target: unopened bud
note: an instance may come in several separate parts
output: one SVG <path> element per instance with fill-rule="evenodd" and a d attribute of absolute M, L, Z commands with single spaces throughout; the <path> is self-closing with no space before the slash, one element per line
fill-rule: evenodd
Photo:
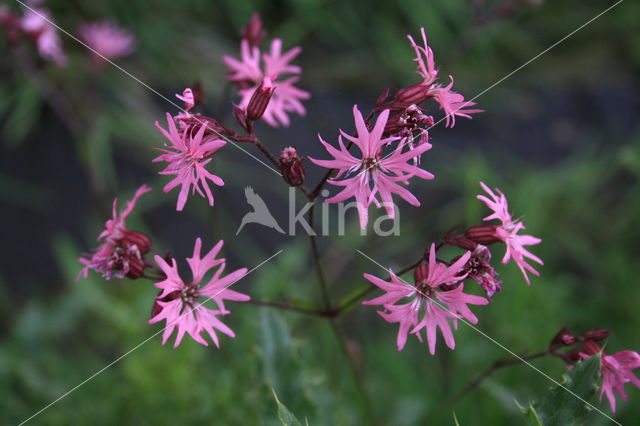
<path fill-rule="evenodd" d="M 250 123 L 247 117 L 246 111 L 238 106 L 238 105 L 233 104 L 233 114 L 236 120 L 240 125 L 247 133 L 251 133 L 251 128 Z"/>
<path fill-rule="evenodd" d="M 580 336 L 581 340 L 586 340 L 599 341 L 604 339 L 607 338 L 610 333 L 610 330 L 604 329 L 593 329 L 587 331 Z"/>
<path fill-rule="evenodd" d="M 305 179 L 305 169 L 303 159 L 299 157 L 295 148 L 291 147 L 286 147 L 281 153 L 279 157 L 279 167 L 285 181 L 291 186 L 296 187 L 302 185 Z"/>
<path fill-rule="evenodd" d="M 576 340 L 568 328 L 564 327 L 554 336 L 551 342 L 550 347 L 564 346 L 570 346 L 574 344 Z"/>
<path fill-rule="evenodd" d="M 267 36 L 267 32 L 263 27 L 263 23 L 261 18 L 259 14 L 255 13 L 250 19 L 247 25 L 243 29 L 241 33 L 241 37 L 249 42 L 250 47 L 258 47 Z"/>
<path fill-rule="evenodd" d="M 194 104 L 197 105 L 201 106 L 203 105 L 204 93 L 204 89 L 202 84 L 200 80 L 196 80 L 194 84 L 193 83 L 193 88 Z"/>
<path fill-rule="evenodd" d="M 416 285 L 422 284 L 422 283 L 426 282 L 428 275 L 428 264 L 424 259 L 416 268 L 414 271 L 414 281 Z"/>
<path fill-rule="evenodd" d="M 247 107 L 247 118 L 252 121 L 260 119 L 264 113 L 276 88 L 272 83 L 272 79 L 275 79 L 275 75 L 274 77 L 265 77 L 259 87 L 254 92 L 251 97 Z"/>
<path fill-rule="evenodd" d="M 602 348 L 595 342 L 591 340 L 587 340 L 583 345 L 582 352 L 588 355 L 595 355 L 601 352 L 602 352 Z"/>
<path fill-rule="evenodd" d="M 498 236 L 496 231 L 498 226 L 492 225 L 481 225 L 479 226 L 475 226 L 468 228 L 465 232 L 465 237 L 474 242 L 479 244 L 486 245 L 502 241 Z"/>
<path fill-rule="evenodd" d="M 427 87 L 420 83 L 418 83 L 406 88 L 401 89 L 394 95 L 394 105 L 398 106 L 403 105 L 408 105 L 415 104 L 417 105 L 422 103 L 431 97 L 431 95 Z"/>

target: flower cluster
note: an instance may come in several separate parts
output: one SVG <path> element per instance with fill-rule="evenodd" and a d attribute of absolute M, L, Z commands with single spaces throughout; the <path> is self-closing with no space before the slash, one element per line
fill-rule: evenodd
<path fill-rule="evenodd" d="M 603 329 L 589 330 L 576 337 L 564 326 L 556 335 L 551 342 L 549 349 L 550 354 L 559 357 L 569 364 L 568 368 L 572 368 L 574 363 L 597 355 L 601 357 L 600 373 L 602 380 L 600 388 L 600 402 L 603 396 L 607 397 L 612 412 L 616 412 L 616 400 L 614 391 L 625 401 L 629 400 L 623 388 L 626 383 L 631 383 L 640 389 L 640 379 L 631 371 L 640 367 L 640 354 L 630 350 L 626 350 L 610 355 L 604 352 L 599 342 L 607 338 L 610 334 L 609 330 Z M 559 353 L 561 348 L 572 347 L 579 344 L 578 348 Z"/>
<path fill-rule="evenodd" d="M 148 263 L 143 257 L 150 251 L 151 245 L 149 238 L 142 233 L 127 229 L 125 220 L 131 214 L 140 196 L 152 190 L 149 186 L 143 185 L 136 192 L 134 196 L 126 205 L 124 210 L 118 213 L 117 208 L 117 200 L 113 201 L 112 218 L 106 221 L 104 231 L 98 236 L 98 240 L 104 239 L 104 241 L 94 253 L 83 255 L 79 260 L 84 266 L 78 276 L 87 278 L 90 268 L 109 281 L 112 277 L 121 278 L 125 276 L 131 278 L 138 278 L 142 276 Z"/>
<path fill-rule="evenodd" d="M 35 45 L 41 57 L 47 61 L 51 61 L 60 66 L 66 65 L 67 61 L 67 57 L 62 49 L 62 43 L 56 26 L 48 10 L 39 6 L 39 1 L 31 0 L 23 3 L 23 15 L 13 13 L 5 4 L 0 5 L 0 28 L 4 29 L 10 44 L 17 44 L 24 36 L 32 41 Z"/>
<path fill-rule="evenodd" d="M 430 353 L 435 354 L 437 328 L 439 328 L 447 346 L 454 350 L 455 342 L 449 321 L 453 321 L 454 326 L 457 330 L 457 320 L 462 318 L 474 324 L 478 321 L 467 305 L 485 305 L 489 303 L 486 298 L 465 293 L 463 280 L 468 275 L 462 272 L 472 254 L 468 252 L 449 266 L 436 261 L 436 245 L 432 244 L 429 253 L 429 260 L 420 264 L 415 272 L 415 285 L 411 285 L 401 280 L 389 269 L 390 282 L 369 274 L 363 274 L 372 284 L 387 292 L 383 295 L 361 303 L 368 305 L 381 305 L 385 310 L 377 312 L 389 323 L 399 323 L 397 342 L 397 350 L 403 350 L 409 333 L 414 334 L 422 342 L 422 330 L 425 330 Z M 404 299 L 407 303 L 395 304 Z"/>
<path fill-rule="evenodd" d="M 416 55 L 415 60 L 418 64 L 418 74 L 422 77 L 422 81 L 408 88 L 400 89 L 389 102 L 390 90 L 383 92 L 376 103 L 373 113 L 365 120 L 356 105 L 354 111 L 356 135 L 352 136 L 340 130 L 341 135 L 338 140 L 339 150 L 319 139 L 334 160 L 309 159 L 316 164 L 337 171 L 336 176 L 328 182 L 345 189 L 324 202 L 337 203 L 353 197 L 356 201 L 361 229 L 366 228 L 368 221 L 368 207 L 373 203 L 378 207 L 383 206 L 390 220 L 396 217 L 392 194 L 396 194 L 413 206 L 421 206 L 419 201 L 404 185 L 409 185 L 409 179 L 414 177 L 430 180 L 435 176 L 418 166 L 423 153 L 431 149 L 428 130 L 435 125 L 433 118 L 419 105 L 431 98 L 437 100 L 445 111 L 448 128 L 455 124 L 455 116 L 462 116 L 470 118 L 469 114 L 483 112 L 479 109 L 467 109 L 476 103 L 465 101 L 461 95 L 450 90 L 452 85 L 444 86 L 437 83 L 438 72 L 435 68 L 433 52 L 427 44 L 425 30 L 421 29 L 425 47 L 417 46 L 412 37 L 408 36 Z M 357 157 L 350 152 L 351 144 L 357 145 L 361 155 Z M 379 113 L 372 130 L 369 126 L 372 116 Z M 342 136 L 351 143 L 345 148 Z M 388 153 L 383 153 L 384 147 L 388 147 Z"/>
<path fill-rule="evenodd" d="M 227 142 L 253 144 L 281 174 L 287 184 L 303 192 L 313 206 L 325 183 L 340 187 L 339 192 L 324 201 L 332 204 L 355 198 L 361 230 L 368 226 L 370 204 L 384 208 L 389 218 L 397 218 L 396 195 L 415 207 L 421 202 L 407 187 L 413 178 L 432 180 L 435 176 L 420 166 L 422 155 L 432 148 L 429 131 L 437 123 L 423 105 L 432 98 L 444 112 L 445 127 L 454 127 L 457 117 L 468 117 L 483 110 L 474 108 L 475 104 L 452 90 L 453 76 L 448 84 L 440 83 L 433 52 L 427 43 L 425 30 L 421 28 L 422 46 L 408 35 L 421 81 L 391 94 L 390 88 L 381 94 L 366 119 L 357 105 L 353 105 L 354 133 L 340 130 L 335 146 L 318 137 L 331 159 L 308 158 L 311 163 L 328 170 L 317 185 L 306 188 L 305 158 L 295 147 L 287 146 L 276 156 L 256 136 L 252 122 L 262 119 L 274 127 L 290 125 L 289 113 L 306 114 L 303 103 L 311 94 L 295 87 L 302 70 L 291 63 L 301 51 L 300 46 L 282 53 L 282 39 L 271 40 L 269 53 L 262 53 L 260 47 L 266 36 L 259 15 L 254 15 L 241 35 L 240 59 L 224 56 L 223 60 L 229 70 L 228 79 L 237 85 L 242 100 L 232 108 L 235 119 L 244 132 L 229 129 L 215 119 L 193 111 L 196 106 L 203 107 L 202 87 L 187 88 L 175 96 L 185 105 L 177 115 L 166 113 L 167 127 L 154 123 L 166 140 L 154 162 L 167 163 L 159 174 L 172 176 L 162 190 L 166 193 L 178 187 L 177 211 L 183 210 L 190 195 L 198 194 L 214 207 L 214 199 L 210 184 L 224 186 L 222 178 L 206 170 L 215 155 Z M 501 263 L 514 262 L 530 285 L 530 275 L 540 275 L 531 263 L 544 264 L 528 247 L 542 243 L 540 238 L 524 234 L 525 224 L 510 213 L 506 196 L 498 189 L 492 189 L 480 181 L 483 194 L 476 195 L 491 211 L 482 224 L 468 227 L 458 234 L 450 230 L 438 244 L 432 243 L 411 266 L 397 273 L 390 268 L 388 280 L 365 272 L 369 290 L 381 289 L 384 293 L 361 303 L 380 307 L 378 313 L 385 321 L 398 325 L 396 348 L 402 351 L 411 333 L 421 342 L 426 341 L 430 354 L 435 355 L 439 333 L 449 349 L 455 349 L 454 333 L 460 322 L 469 325 L 479 321 L 471 306 L 488 306 L 504 288 L 493 265 L 491 246 L 503 243 L 506 249 Z M 145 259 L 152 246 L 150 239 L 141 232 L 129 230 L 125 222 L 141 196 L 152 189 L 143 184 L 120 213 L 114 200 L 113 215 L 98 238 L 102 243 L 94 253 L 83 255 L 79 260 L 83 266 L 79 278 L 94 270 L 106 278 L 150 278 L 161 292 L 155 298 L 149 324 L 164 322 L 162 345 L 175 334 L 174 348 L 187 336 L 205 346 L 211 341 L 219 348 L 219 333 L 235 338 L 233 330 L 221 320 L 229 314 L 228 301 L 249 302 L 250 296 L 228 288 L 249 273 L 244 267 L 224 275 L 227 260 L 219 256 L 224 242 L 220 241 L 203 256 L 201 238 L 196 238 L 192 256 L 186 259 L 191 272 L 190 278 L 180 274 L 175 257 L 154 255 L 155 265 Z M 640 367 L 640 354 L 627 350 L 611 355 L 605 354 L 599 344 L 610 332 L 602 329 L 589 330 L 577 337 L 563 327 L 542 354 L 559 357 L 571 365 L 597 354 L 602 356 L 602 382 L 600 398 L 606 395 L 612 410 L 616 409 L 616 393 L 626 401 L 625 382 L 640 387 L 640 381 L 631 371 Z M 116 58 L 130 53 L 134 47 L 134 37 L 107 22 L 82 26 L 82 37 L 106 59 Z M 343 311 L 344 305 L 333 307 L 327 302 L 324 309 L 261 301 L 252 303 L 297 310 L 331 319 Z M 12 15 L 0 7 L 0 24 L 8 28 Z M 458 252 L 444 261 L 440 249 L 445 246 Z M 414 270 L 412 285 L 401 278 L 402 274 Z M 40 38 L 47 28 L 34 30 Z M 248 186 L 246 194 L 250 203 L 252 191 Z M 317 247 L 313 243 L 314 255 L 318 261 Z M 48 51 L 51 58 L 61 57 Z M 28 28 L 38 28 L 34 22 Z"/>

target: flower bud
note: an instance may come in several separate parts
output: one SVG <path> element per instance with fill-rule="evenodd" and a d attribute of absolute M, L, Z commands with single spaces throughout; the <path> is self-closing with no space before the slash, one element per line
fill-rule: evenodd
<path fill-rule="evenodd" d="M 416 285 L 422 284 L 422 283 L 426 282 L 428 275 L 428 265 L 427 261 L 423 260 L 416 268 L 414 271 L 414 281 Z"/>
<path fill-rule="evenodd" d="M 502 241 L 497 234 L 497 226 L 493 225 L 481 225 L 471 227 L 466 230 L 464 235 L 470 240 L 474 242 L 479 244 L 486 245 Z"/>
<path fill-rule="evenodd" d="M 591 340 L 589 340 L 584 343 L 581 353 L 582 352 L 588 355 L 595 355 L 603 351 L 602 350 L 602 349 L 598 344 Z"/>
<path fill-rule="evenodd" d="M 555 335 L 550 344 L 551 347 L 564 346 L 570 346 L 574 344 L 576 340 L 568 328 L 564 327 Z"/>
<path fill-rule="evenodd" d="M 394 106 L 415 104 L 417 105 L 424 102 L 432 96 L 429 91 L 429 88 L 420 83 L 418 83 L 406 88 L 400 89 L 395 95 L 393 104 Z"/>
<path fill-rule="evenodd" d="M 263 115 L 276 88 L 271 81 L 276 78 L 274 76 L 270 77 L 265 77 L 259 87 L 256 89 L 251 97 L 247 107 L 247 118 L 252 121 L 260 119 Z"/>
<path fill-rule="evenodd" d="M 241 37 L 249 42 L 250 47 L 258 47 L 266 37 L 268 33 L 264 29 L 262 20 L 259 13 L 253 14 L 248 23 L 243 29 L 241 33 Z"/>
<path fill-rule="evenodd" d="M 610 333 L 610 330 L 604 329 L 593 329 L 587 331 L 580 336 L 581 341 L 582 340 L 586 340 L 599 341 L 604 339 L 607 338 Z"/>
<path fill-rule="evenodd" d="M 302 185 L 305 179 L 305 169 L 303 159 L 299 157 L 295 148 L 291 147 L 286 147 L 281 153 L 279 157 L 279 168 L 285 181 L 291 186 L 296 187 Z"/>
<path fill-rule="evenodd" d="M 235 104 L 233 104 L 233 114 L 236 120 L 240 125 L 247 133 L 251 133 L 251 128 L 250 123 L 247 117 L 246 111 Z"/>

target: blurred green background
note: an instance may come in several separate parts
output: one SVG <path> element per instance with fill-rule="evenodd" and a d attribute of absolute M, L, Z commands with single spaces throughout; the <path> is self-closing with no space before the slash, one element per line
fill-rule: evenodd
<path fill-rule="evenodd" d="M 36 72 L 25 72 L 4 37 L 0 37 L 0 207 L 2 212 L 0 271 L 0 414 L 5 424 L 18 424 L 161 329 L 146 324 L 156 291 L 151 282 L 91 278 L 75 283 L 80 252 L 91 250 L 115 196 L 124 201 L 143 182 L 157 189 L 141 200 L 129 227 L 150 233 L 155 245 L 181 259 L 189 255 L 195 238 L 200 235 L 210 245 L 222 238 L 232 267 L 254 267 L 281 248 L 285 252 L 236 285 L 259 300 L 299 299 L 321 301 L 306 238 L 273 238 L 273 231 L 250 225 L 236 239 L 235 230 L 247 209 L 242 188 L 251 184 L 276 211 L 287 212 L 287 189 L 274 174 L 229 144 L 216 158 L 214 170 L 227 184 L 215 191 L 216 205 L 212 210 L 202 198 L 191 198 L 182 214 L 175 211 L 176 194 L 158 191 L 166 181 L 151 160 L 163 139 L 152 124 L 174 108 L 113 67 L 92 74 L 86 49 L 63 35 L 63 46 L 71 61 L 65 68 L 41 62 L 31 49 Z M 480 180 L 503 189 L 516 216 L 524 215 L 528 231 L 544 240 L 532 250 L 546 262 L 528 288 L 514 265 L 498 267 L 505 286 L 489 307 L 476 307 L 480 329 L 517 353 L 544 350 L 554 333 L 564 325 L 579 333 L 590 328 L 612 329 L 606 351 L 640 350 L 638 306 L 640 295 L 638 254 L 640 198 L 640 129 L 638 125 L 640 73 L 640 3 L 627 0 L 476 100 L 487 111 L 469 120 L 459 119 L 454 129 L 432 128 L 433 148 L 423 159 L 424 167 L 438 176 L 435 181 L 412 184 L 423 204 L 419 209 L 402 204 L 400 237 L 358 236 L 355 213 L 348 236 L 319 238 L 334 302 L 366 284 L 363 272 L 385 275 L 381 269 L 355 252 L 357 248 L 383 264 L 399 269 L 414 262 L 427 244 L 440 238 L 452 225 L 475 225 L 486 212 L 475 198 Z M 401 353 L 394 348 L 397 326 L 384 323 L 371 307 L 359 306 L 338 319 L 361 375 L 366 404 L 333 332 L 324 319 L 237 303 L 227 321 L 239 337 L 222 339 L 220 351 L 187 340 L 177 349 L 162 346 L 156 337 L 33 419 L 34 424 L 280 424 L 272 388 L 289 410 L 312 425 L 367 424 L 367 406 L 378 425 L 455 424 L 453 411 L 461 425 L 509 425 L 525 423 L 514 400 L 524 404 L 544 397 L 551 383 L 527 366 L 508 367 L 486 380 L 475 392 L 435 419 L 434 412 L 471 378 L 507 353 L 463 324 L 456 333 L 456 351 L 450 351 L 439 341 L 436 357 L 413 337 Z M 205 91 L 205 113 L 230 122 L 221 54 L 237 55 L 239 30 L 254 12 L 261 12 L 271 37 L 282 37 L 286 48 L 301 44 L 302 88 L 312 93 L 306 118 L 294 117 L 291 128 L 275 130 L 259 125 L 258 132 L 274 152 L 293 144 L 303 153 L 322 156 L 316 133 L 333 142 L 339 128 L 352 129 L 351 107 L 355 102 L 367 111 L 385 86 L 404 87 L 415 81 L 412 53 L 404 36 L 425 26 L 443 76 L 455 75 L 455 88 L 470 99 L 608 7 L 613 2 L 569 0 L 561 1 L 335 1 L 329 0 L 231 1 L 114 0 L 98 2 L 50 0 L 44 3 L 60 26 L 75 34 L 83 21 L 109 19 L 134 32 L 139 42 L 135 53 L 117 63 L 168 98 L 199 79 Z M 640 416 L 640 390 L 628 386 L 629 403 L 620 402 L 616 420 L 633 425 Z M 71 105 L 73 124 L 60 120 L 36 80 L 50 86 Z M 534 365 L 559 380 L 566 368 L 559 359 L 539 359 Z M 608 424 L 606 418 L 594 412 L 587 424 Z M 317 168 L 308 166 L 311 183 L 322 174 Z M 2 0 L 17 12 L 18 3 Z M 607 403 L 597 405 L 609 414 Z"/>

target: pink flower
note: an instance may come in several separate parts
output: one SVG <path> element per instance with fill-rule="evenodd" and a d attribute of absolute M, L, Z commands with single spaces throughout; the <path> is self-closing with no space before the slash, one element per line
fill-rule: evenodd
<path fill-rule="evenodd" d="M 96 60 L 100 61 L 104 59 L 111 60 L 128 55 L 135 50 L 135 37 L 128 31 L 120 28 L 112 22 L 104 21 L 83 24 L 79 30 L 80 34 L 84 41 L 102 57 L 98 56 Z"/>
<path fill-rule="evenodd" d="M 496 188 L 497 195 L 487 186 L 482 182 L 480 182 L 481 187 L 490 195 L 491 199 L 483 195 L 478 195 L 477 198 L 485 203 L 494 213 L 484 218 L 485 221 L 496 219 L 503 223 L 495 228 L 495 237 L 505 243 L 506 247 L 506 253 L 502 260 L 503 265 L 511 259 L 515 262 L 522 272 L 527 283 L 530 284 L 529 278 L 526 271 L 528 271 L 539 277 L 539 272 L 532 267 L 526 260 L 527 257 L 543 266 L 543 261 L 524 248 L 524 246 L 539 244 L 542 240 L 536 237 L 529 235 L 518 235 L 519 231 L 525 229 L 524 224 L 518 220 L 513 220 L 511 215 L 508 210 L 508 206 L 507 199 L 501 191 Z"/>
<path fill-rule="evenodd" d="M 46 60 L 50 60 L 61 66 L 66 64 L 67 58 L 62 50 L 61 41 L 56 28 L 47 10 L 31 7 L 26 7 L 21 22 L 22 29 L 34 39 L 41 57 Z"/>
<path fill-rule="evenodd" d="M 635 375 L 632 370 L 640 367 L 640 355 L 636 352 L 628 350 L 622 351 L 612 355 L 607 355 L 594 341 L 586 341 L 583 348 L 584 352 L 580 352 L 580 357 L 584 359 L 590 358 L 593 355 L 600 353 L 602 356 L 600 372 L 603 378 L 600 395 L 600 401 L 602 401 L 603 394 L 607 396 L 612 412 L 616 412 L 616 401 L 614 391 L 625 401 L 629 399 L 624 391 L 624 384 L 630 382 L 640 389 L 640 381 Z"/>
<path fill-rule="evenodd" d="M 248 40 L 244 39 L 241 42 L 241 60 L 226 55 L 222 58 L 229 69 L 228 79 L 238 85 L 240 95 L 242 99 L 239 105 L 242 109 L 246 109 L 252 96 L 262 83 L 265 77 L 272 78 L 276 89 L 262 117 L 269 125 L 276 127 L 280 125 L 289 126 L 290 122 L 288 114 L 294 112 L 302 116 L 307 113 L 301 101 L 309 99 L 310 93 L 296 87 L 295 83 L 299 80 L 298 76 L 301 72 L 301 67 L 289 64 L 301 51 L 301 47 L 295 47 L 282 55 L 282 40 L 278 39 L 272 40 L 269 53 L 261 54 L 257 46 L 251 47 Z M 294 75 L 283 79 L 283 75 Z"/>
<path fill-rule="evenodd" d="M 105 222 L 105 230 L 99 235 L 98 240 L 104 239 L 104 243 L 100 245 L 96 252 L 91 255 L 85 255 L 78 259 L 84 266 L 78 275 L 77 280 L 81 277 L 87 278 L 89 269 L 93 269 L 108 280 L 114 276 L 119 279 L 125 276 L 132 278 L 137 278 L 141 276 L 148 265 L 143 256 L 150 250 L 151 244 L 149 238 L 140 232 L 128 230 L 125 223 L 126 218 L 131 214 L 140 196 L 150 191 L 150 187 L 143 185 L 136 191 L 134 196 L 126 205 L 125 209 L 118 215 L 117 208 L 117 199 L 113 201 L 112 218 Z"/>
<path fill-rule="evenodd" d="M 625 401 L 629 400 L 624 390 L 624 384 L 629 382 L 640 389 L 640 381 L 634 374 L 632 370 L 640 367 L 640 354 L 629 350 L 625 350 L 612 355 L 605 355 L 603 352 L 601 372 L 603 379 L 600 396 L 601 401 L 603 394 L 606 394 L 613 412 L 616 412 L 616 402 L 613 390 Z"/>
<path fill-rule="evenodd" d="M 155 284 L 161 291 L 156 300 L 157 312 L 149 321 L 150 324 L 165 320 L 166 324 L 163 334 L 163 346 L 177 327 L 177 334 L 174 347 L 179 346 L 186 332 L 197 342 L 207 346 L 207 341 L 200 335 L 203 331 L 207 332 L 215 345 L 219 348 L 219 343 L 216 330 L 235 338 L 234 332 L 217 317 L 231 313 L 224 306 L 224 300 L 239 301 L 248 301 L 251 297 L 227 288 L 247 274 L 247 268 L 242 268 L 222 277 L 225 266 L 225 258 L 217 258 L 224 241 L 219 241 L 205 256 L 201 258 L 201 239 L 197 238 L 195 243 L 193 256 L 187 260 L 192 273 L 192 279 L 186 283 L 179 275 L 175 259 L 171 259 L 169 264 L 161 257 L 156 255 L 154 259 L 166 276 L 166 279 Z M 218 309 L 209 309 L 203 304 L 211 298 L 216 304 Z M 210 279 L 204 281 L 204 277 L 212 268 L 218 268 Z"/>
<path fill-rule="evenodd" d="M 158 149 L 164 153 L 155 158 L 154 162 L 163 161 L 169 163 L 160 174 L 176 176 L 162 189 L 166 193 L 181 185 L 177 203 L 177 210 L 182 211 L 185 205 L 191 188 L 193 195 L 196 191 L 203 197 L 208 197 L 209 205 L 214 206 L 214 199 L 207 181 L 209 180 L 216 185 L 223 187 L 224 183 L 221 178 L 208 172 L 205 167 L 211 160 L 210 156 L 227 143 L 214 134 L 205 135 L 206 123 L 202 124 L 196 132 L 196 128 L 186 127 L 180 134 L 171 115 L 167 113 L 167 118 L 169 130 L 168 132 L 156 122 L 155 125 L 169 141 L 169 145 L 165 143 L 166 149 Z"/>
<path fill-rule="evenodd" d="M 445 123 L 445 127 L 453 127 L 455 124 L 455 117 L 458 116 L 471 119 L 470 114 L 484 112 L 482 109 L 467 109 L 477 104 L 475 102 L 465 101 L 463 95 L 460 94 L 451 90 L 454 81 L 453 76 L 450 75 L 450 83 L 446 86 L 441 86 L 437 85 L 431 88 L 431 92 L 435 100 L 439 103 L 441 108 L 445 113 L 446 120 Z"/>
<path fill-rule="evenodd" d="M 431 148 L 431 144 L 424 142 L 403 152 L 408 143 L 402 138 L 389 155 L 382 156 L 382 147 L 401 138 L 397 137 L 382 138 L 389 114 L 389 110 L 385 110 L 378 116 L 373 130 L 369 132 L 362 115 L 355 104 L 353 110 L 357 133 L 357 137 L 353 137 L 340 130 L 341 135 L 338 139 L 340 150 L 335 148 L 326 142 L 319 136 L 321 142 L 334 159 L 330 160 L 320 160 L 309 158 L 312 162 L 322 167 L 338 169 L 337 175 L 328 182 L 334 185 L 345 187 L 341 192 L 325 201 L 329 203 L 337 203 L 352 197 L 356 200 L 361 229 L 365 229 L 368 222 L 368 207 L 373 202 L 378 208 L 381 204 L 378 194 L 391 220 L 395 217 L 395 210 L 391 194 L 396 194 L 412 205 L 419 207 L 420 203 L 413 194 L 398 183 L 408 184 L 409 178 L 415 176 L 425 179 L 433 179 L 434 175 L 407 161 L 419 158 L 422 154 Z M 343 143 L 342 136 L 355 144 L 360 150 L 361 158 L 354 157 Z M 344 175 L 353 175 L 342 180 L 337 180 Z"/>
<path fill-rule="evenodd" d="M 184 102 L 184 109 L 188 115 L 189 110 L 193 108 L 195 105 L 195 98 L 193 92 L 191 88 L 185 88 L 182 94 L 183 95 L 175 94 L 175 95 L 178 99 Z"/>
<path fill-rule="evenodd" d="M 409 333 L 414 334 L 422 343 L 422 329 L 426 329 L 426 334 L 430 353 L 435 355 L 436 333 L 438 327 L 448 347 L 454 349 L 455 343 L 449 322 L 449 318 L 453 319 L 454 326 L 457 330 L 457 319 L 464 318 L 474 324 L 478 321 L 466 304 L 485 305 L 489 302 L 483 297 L 463 293 L 464 284 L 455 285 L 466 277 L 461 271 L 471 255 L 469 251 L 450 266 L 435 261 L 435 245 L 432 243 L 428 264 L 419 265 L 420 270 L 416 274 L 416 286 L 412 286 L 402 281 L 389 269 L 391 281 L 386 281 L 369 274 L 363 274 L 366 279 L 387 293 L 364 303 L 366 305 L 383 305 L 384 311 L 377 312 L 389 323 L 399 323 L 397 342 L 397 349 L 402 351 Z M 410 299 L 404 304 L 396 304 L 402 299 Z"/>
<path fill-rule="evenodd" d="M 395 98 L 397 102 L 409 104 L 419 104 L 430 98 L 434 98 L 438 102 L 445 113 L 446 121 L 446 127 L 454 127 L 456 116 L 471 118 L 469 114 L 484 112 L 480 109 L 467 109 L 477 104 L 470 101 L 465 101 L 462 95 L 451 90 L 453 83 L 453 76 L 450 77 L 451 82 L 445 86 L 437 82 L 439 72 L 436 68 L 434 55 L 432 49 L 428 46 L 427 39 L 424 28 L 420 28 L 424 46 L 419 46 L 414 40 L 411 35 L 407 36 L 416 54 L 415 60 L 418 64 L 416 73 L 422 78 L 422 81 L 408 88 L 399 90 Z"/>

